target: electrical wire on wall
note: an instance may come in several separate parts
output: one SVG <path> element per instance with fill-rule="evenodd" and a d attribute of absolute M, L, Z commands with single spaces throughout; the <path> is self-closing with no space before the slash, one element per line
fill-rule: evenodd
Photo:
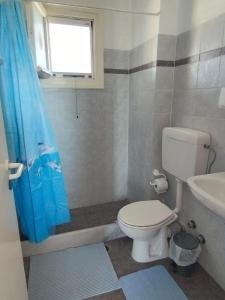
<path fill-rule="evenodd" d="M 207 173 L 210 174 L 211 172 L 212 167 L 215 162 L 217 156 L 216 152 L 214 148 L 210 148 L 210 152 L 208 162 Z M 212 159 L 210 163 L 210 160 L 210 156 L 212 156 Z"/>
<path fill-rule="evenodd" d="M 211 147 L 207 145 L 207 146 L 205 145 L 204 147 L 208 149 L 209 149 L 208 161 L 207 162 L 206 174 L 210 174 L 211 172 L 212 167 L 216 160 L 217 154 L 214 148 Z"/>

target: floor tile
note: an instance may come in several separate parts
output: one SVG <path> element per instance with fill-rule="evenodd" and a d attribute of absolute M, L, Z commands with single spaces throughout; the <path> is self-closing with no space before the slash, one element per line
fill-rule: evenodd
<path fill-rule="evenodd" d="M 72 209 L 71 212 L 71 222 L 63 225 L 57 226 L 56 230 L 56 234 L 61 233 L 69 232 L 74 230 L 78 230 L 103 225 L 110 224 L 116 221 L 119 210 L 124 206 L 129 203 L 127 200 L 123 200 L 119 201 L 116 201 L 104 204 L 80 208 Z"/>
<path fill-rule="evenodd" d="M 157 265 L 163 265 L 167 270 L 173 278 L 185 293 L 189 300 L 221 300 L 225 299 L 225 293 L 220 287 L 204 269 L 198 264 L 192 277 L 188 278 L 182 276 L 174 271 L 174 267 L 169 259 L 165 259 L 154 262 L 148 263 L 137 263 L 132 259 L 131 254 L 132 240 L 126 237 L 106 242 L 105 244 L 108 249 L 108 253 L 112 262 L 114 268 L 119 278 L 124 275 Z M 122 300 L 126 299 L 124 295 L 122 290 L 118 290 L 109 293 L 89 298 L 88 300 Z M 25 258 L 24 260 L 27 279 L 28 281 L 29 271 L 29 258 Z"/>
<path fill-rule="evenodd" d="M 174 267 L 169 259 L 165 259 L 149 263 L 137 263 L 132 259 L 131 254 L 132 240 L 128 238 L 122 238 L 116 240 L 110 241 L 105 244 L 108 246 L 108 253 L 111 259 L 113 265 L 118 277 L 131 273 L 135 272 L 142 269 L 148 268 L 155 265 L 163 265 L 167 270 L 173 278 L 185 293 L 189 300 L 221 300 L 225 299 L 225 293 L 220 287 L 212 278 L 209 274 L 205 272 L 203 268 L 197 263 L 196 268 L 194 274 L 189 278 L 184 277 L 174 271 Z"/>

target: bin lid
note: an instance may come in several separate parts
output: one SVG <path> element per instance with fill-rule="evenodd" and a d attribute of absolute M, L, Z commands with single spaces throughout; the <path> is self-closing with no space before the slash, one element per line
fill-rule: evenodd
<path fill-rule="evenodd" d="M 198 238 L 191 234 L 186 232 L 178 232 L 180 233 L 176 233 L 173 237 L 173 240 L 176 245 L 183 249 L 190 250 L 196 249 L 200 243 Z"/>

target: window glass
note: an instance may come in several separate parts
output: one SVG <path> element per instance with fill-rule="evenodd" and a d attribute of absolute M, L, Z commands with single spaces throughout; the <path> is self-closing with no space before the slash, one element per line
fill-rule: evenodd
<path fill-rule="evenodd" d="M 50 20 L 48 24 L 49 28 L 50 59 L 51 63 L 51 71 L 54 73 L 83 74 L 92 74 L 92 39 L 91 34 L 92 30 L 91 26 L 91 22 L 87 23 L 80 21 L 71 20 L 69 21 L 61 19 L 60 23 L 59 21 Z"/>

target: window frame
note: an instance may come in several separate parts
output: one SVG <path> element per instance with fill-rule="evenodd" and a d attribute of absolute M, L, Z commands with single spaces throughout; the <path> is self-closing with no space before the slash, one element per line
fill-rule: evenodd
<path fill-rule="evenodd" d="M 81 77 L 71 76 L 64 76 L 59 77 L 55 76 L 45 79 L 40 79 L 41 85 L 45 88 L 70 88 L 93 89 L 104 89 L 104 60 L 103 37 L 103 14 L 101 10 L 98 10 L 74 7 L 75 6 L 52 4 L 45 4 L 46 15 L 44 16 L 45 24 L 44 24 L 46 36 L 48 62 L 50 62 L 49 44 L 49 40 L 47 18 L 55 18 L 74 19 L 74 20 L 78 19 L 92 22 L 92 74 L 93 74 L 92 78 Z"/>
<path fill-rule="evenodd" d="M 72 18 L 64 17 L 47 17 L 47 32 L 48 40 L 49 60 L 48 65 L 51 72 L 52 72 L 53 76 L 60 77 L 64 77 L 69 76 L 79 78 L 93 78 L 94 69 L 93 56 L 93 20 L 85 19 Z M 50 24 L 52 23 L 56 24 L 69 25 L 76 25 L 80 26 L 87 27 L 90 29 L 90 46 L 91 66 L 91 72 L 89 73 L 67 72 L 53 71 L 52 62 L 51 51 L 52 53 L 50 38 Z"/>

